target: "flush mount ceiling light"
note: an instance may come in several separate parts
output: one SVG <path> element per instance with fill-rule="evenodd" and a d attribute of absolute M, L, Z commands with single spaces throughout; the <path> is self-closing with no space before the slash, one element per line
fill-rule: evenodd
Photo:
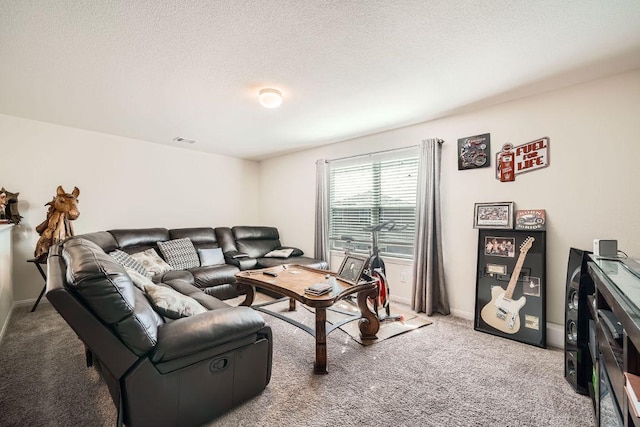
<path fill-rule="evenodd" d="M 281 92 L 275 89 L 267 88 L 259 90 L 259 94 L 258 99 L 260 103 L 263 107 L 272 109 L 280 106 L 283 100 Z"/>

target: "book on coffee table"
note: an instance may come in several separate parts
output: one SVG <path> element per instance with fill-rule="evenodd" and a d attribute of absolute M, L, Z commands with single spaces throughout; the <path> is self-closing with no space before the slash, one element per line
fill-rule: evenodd
<path fill-rule="evenodd" d="M 307 293 L 316 296 L 323 295 L 330 292 L 333 288 L 332 284 L 326 283 L 316 283 L 306 288 L 305 289 L 305 293 Z"/>

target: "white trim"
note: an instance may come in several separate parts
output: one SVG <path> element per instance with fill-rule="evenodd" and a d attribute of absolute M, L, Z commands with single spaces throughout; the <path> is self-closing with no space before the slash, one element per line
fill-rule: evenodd
<path fill-rule="evenodd" d="M 456 309 L 450 309 L 450 311 L 451 315 L 467 320 L 473 321 L 474 319 L 474 314 L 470 312 L 460 310 Z"/>
<path fill-rule="evenodd" d="M 15 308 L 26 306 L 33 306 L 38 298 L 30 298 L 32 299 L 27 299 L 14 302 L 12 307 L 12 311 Z M 39 303 L 38 308 L 42 304 L 49 304 L 49 302 L 44 294 L 43 296 Z"/>
<path fill-rule="evenodd" d="M 0 343 L 1 343 L 5 333 L 7 326 L 9 323 L 15 309 L 21 307 L 28 306 L 32 306 L 38 298 L 27 299 L 18 301 L 14 301 L 12 304 L 5 322 L 0 331 Z M 49 304 L 49 301 L 43 296 L 38 306 L 39 308 L 43 304 Z"/>
<path fill-rule="evenodd" d="M 564 348 L 564 327 L 561 325 L 549 322 L 547 322 L 547 335 L 546 339 L 547 343 L 547 347 L 552 347 L 562 349 Z M 451 309 L 451 315 L 464 319 L 474 321 L 474 313 L 455 309 Z M 393 300 L 393 296 L 391 299 Z"/>
<path fill-rule="evenodd" d="M 564 333 L 565 333 L 563 325 L 547 322 L 547 346 L 556 347 L 554 348 L 564 349 Z"/>
<path fill-rule="evenodd" d="M 0 331 L 0 343 L 1 343 L 8 325 L 11 319 L 15 305 L 15 302 L 10 309 L 4 324 L 3 323 L 2 328 Z"/>
<path fill-rule="evenodd" d="M 395 302 L 406 305 L 411 305 L 411 299 L 409 298 L 391 295 L 390 294 L 390 298 L 389 298 L 391 302 Z"/>

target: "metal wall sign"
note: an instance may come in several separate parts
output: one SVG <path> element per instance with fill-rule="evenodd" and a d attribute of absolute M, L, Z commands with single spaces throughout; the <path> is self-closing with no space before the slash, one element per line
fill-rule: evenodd
<path fill-rule="evenodd" d="M 530 172 L 549 166 L 549 138 L 545 137 L 518 146 L 514 146 L 510 143 L 504 144 L 501 151 L 496 154 L 496 178 L 502 182 L 507 182 L 514 181 L 516 176 L 523 173 Z"/>
<path fill-rule="evenodd" d="M 458 170 L 474 169 L 488 167 L 490 166 L 490 134 L 485 134 L 467 137 L 458 139 Z"/>

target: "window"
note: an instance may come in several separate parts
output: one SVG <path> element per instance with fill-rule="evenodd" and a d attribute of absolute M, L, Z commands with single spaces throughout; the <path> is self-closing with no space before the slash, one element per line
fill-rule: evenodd
<path fill-rule="evenodd" d="M 367 254 L 372 244 L 372 234 L 364 228 L 392 220 L 396 222 L 396 227 L 405 229 L 379 232 L 378 245 L 382 255 L 404 258 L 412 258 L 415 232 L 416 195 L 418 168 L 418 148 L 412 148 L 345 159 L 330 162 L 329 211 L 329 236 L 331 249 L 343 251 L 347 244 L 345 236 L 352 238 L 349 248 L 352 252 Z"/>

